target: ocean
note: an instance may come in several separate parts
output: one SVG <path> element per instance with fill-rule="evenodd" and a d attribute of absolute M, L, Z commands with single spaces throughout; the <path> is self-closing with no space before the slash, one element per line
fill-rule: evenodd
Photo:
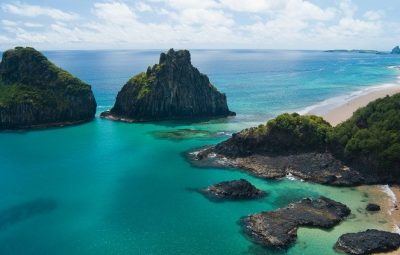
<path fill-rule="evenodd" d="M 203 146 L 220 142 L 241 129 L 260 124 L 283 112 L 300 112 L 317 107 L 324 109 L 344 102 L 346 98 L 362 93 L 374 87 L 398 83 L 400 58 L 392 55 L 348 53 L 329 53 L 317 51 L 221 50 L 192 50 L 192 63 L 202 72 L 208 75 L 212 83 L 227 96 L 230 109 L 238 113 L 236 117 L 200 122 L 168 122 L 129 124 L 97 118 L 93 121 L 82 125 L 44 130 L 9 132 L 0 132 L 0 254 L 9 255 L 102 255 L 149 254 L 159 255 L 193 255 L 254 254 L 323 255 L 337 254 L 332 248 L 340 234 L 374 228 L 387 230 L 391 227 L 383 213 L 371 214 L 364 212 L 366 204 L 381 199 L 357 188 L 338 188 L 309 183 L 291 178 L 279 180 L 263 180 L 236 169 L 195 168 L 185 159 L 185 152 Z M 346 203 L 352 210 L 351 216 L 332 230 L 301 228 L 295 245 L 286 251 L 268 250 L 252 243 L 241 231 L 239 219 L 249 214 L 276 209 L 305 197 L 317 197 L 321 195 Z M 116 51 L 51 51 L 43 53 L 53 62 L 91 85 L 98 103 L 98 115 L 112 106 L 118 91 L 129 78 L 158 62 L 160 50 L 120 50 Z M 244 178 L 269 194 L 265 198 L 249 201 L 214 203 L 193 190 L 218 182 Z"/>

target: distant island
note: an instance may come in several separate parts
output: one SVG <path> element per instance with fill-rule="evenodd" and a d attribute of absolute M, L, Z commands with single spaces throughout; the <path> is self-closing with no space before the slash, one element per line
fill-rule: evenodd
<path fill-rule="evenodd" d="M 400 47 L 398 46 L 396 46 L 396 47 L 392 49 L 391 54 L 400 54 Z"/>
<path fill-rule="evenodd" d="M 386 53 L 381 51 L 371 50 L 364 50 L 354 49 L 350 50 L 342 49 L 336 49 L 332 50 L 327 50 L 324 52 L 335 53 L 333 52 L 342 53 L 358 53 L 375 54 L 388 54 Z"/>
<path fill-rule="evenodd" d="M 340 49 L 326 50 L 323 52 L 334 53 L 356 53 L 375 54 L 400 54 L 400 50 L 399 46 L 396 46 L 389 52 L 373 50 L 352 49 L 351 50 L 345 49 Z"/>
<path fill-rule="evenodd" d="M 171 49 L 166 53 L 161 53 L 159 62 L 160 63 L 148 68 L 146 72 L 141 73 L 133 77 L 126 83 L 118 94 L 113 108 L 108 111 L 102 113 L 100 117 L 116 120 L 131 122 L 170 120 L 223 117 L 235 115 L 235 113 L 229 110 L 225 94 L 220 93 L 210 82 L 207 76 L 201 73 L 192 65 L 189 51 L 185 50 L 175 51 Z"/>
<path fill-rule="evenodd" d="M 44 55 L 32 48 L 28 47 L 18 47 L 4 52 L 0 66 L 0 129 L 20 129 L 39 128 L 68 125 L 80 123 L 92 120 L 94 118 L 96 110 L 96 101 L 92 92 L 91 87 L 69 73 L 56 66 L 47 59 Z"/>

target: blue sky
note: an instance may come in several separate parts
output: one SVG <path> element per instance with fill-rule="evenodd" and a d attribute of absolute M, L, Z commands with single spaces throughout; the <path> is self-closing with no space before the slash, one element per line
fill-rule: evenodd
<path fill-rule="evenodd" d="M 101 1 L 71 0 L 67 1 L 33 0 L 20 1 L 2 0 L 0 4 L 0 51 L 15 46 L 32 46 L 42 50 L 49 49 L 122 49 L 205 48 L 294 49 L 335 49 L 340 48 L 389 50 L 400 43 L 400 1 L 396 0 L 226 0 L 109 0 Z"/>

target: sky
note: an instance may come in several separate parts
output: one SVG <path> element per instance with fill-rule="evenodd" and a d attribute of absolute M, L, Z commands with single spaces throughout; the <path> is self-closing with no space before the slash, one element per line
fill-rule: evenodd
<path fill-rule="evenodd" d="M 316 50 L 331 49 L 372 49 L 388 51 L 400 43 L 400 0 L 394 0 L 181 0 L 72 0 L 66 1 L 52 0 L 23 0 L 19 1 L 0 0 L 0 51 L 17 46 L 30 46 L 43 50 L 62 49 L 162 49 L 171 48 L 210 49 L 298 49 Z"/>

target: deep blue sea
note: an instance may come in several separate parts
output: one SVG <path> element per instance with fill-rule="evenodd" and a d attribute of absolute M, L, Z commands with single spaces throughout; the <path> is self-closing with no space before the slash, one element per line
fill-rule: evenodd
<path fill-rule="evenodd" d="M 282 112 L 301 111 L 313 105 L 332 105 L 336 100 L 374 86 L 398 83 L 400 58 L 390 55 L 347 53 L 330 53 L 315 51 L 221 50 L 192 50 L 192 63 L 202 72 L 208 75 L 212 83 L 227 96 L 230 108 L 237 113 L 237 117 L 194 123 L 170 122 L 131 124 L 98 119 L 89 123 L 70 127 L 24 132 L 0 132 L 0 255 L 125 255 L 129 254 L 158 255 L 247 255 L 290 254 L 325 255 L 336 254 L 332 248 L 340 234 L 373 228 L 386 229 L 391 227 L 382 213 L 366 214 L 364 208 L 368 202 L 376 201 L 380 198 L 368 193 L 368 189 L 336 188 L 287 179 L 273 181 L 258 179 L 238 170 L 192 168 L 183 155 L 186 151 L 227 139 L 231 133 L 264 122 Z M 238 221 L 242 216 L 285 206 L 289 203 L 309 196 L 314 197 L 324 195 L 347 204 L 354 212 L 346 221 L 329 231 L 305 228 L 299 230 L 297 243 L 287 251 L 271 251 L 255 245 L 242 234 Z M 111 107 L 120 88 L 131 76 L 146 70 L 147 66 L 157 63 L 161 50 L 122 51 L 52 51 L 43 53 L 59 66 L 92 85 L 98 104 L 98 114 Z M 193 191 L 217 182 L 245 177 L 259 188 L 268 192 L 268 196 L 260 200 L 216 203 Z"/>

